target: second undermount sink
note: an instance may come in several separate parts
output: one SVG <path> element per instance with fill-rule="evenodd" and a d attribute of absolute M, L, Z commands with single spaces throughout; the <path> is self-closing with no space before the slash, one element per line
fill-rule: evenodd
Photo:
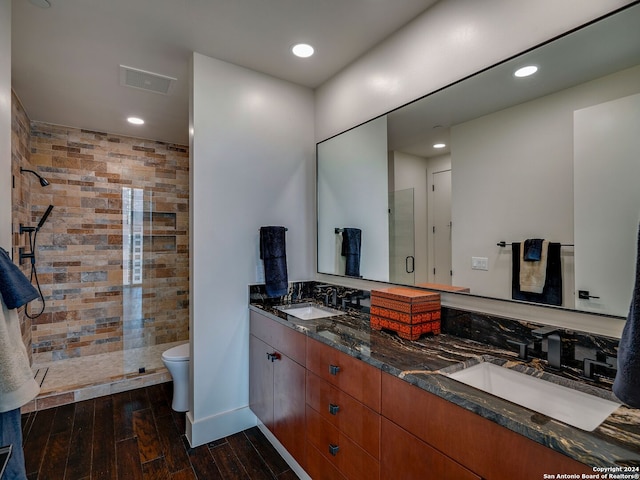
<path fill-rule="evenodd" d="M 523 373 L 486 361 L 451 373 L 442 373 L 456 380 L 532 410 L 586 431 L 592 431 L 596 428 L 614 411 L 619 407 L 619 403 Z"/>
<path fill-rule="evenodd" d="M 277 306 L 275 308 L 299 319 L 306 320 L 321 319 L 344 314 L 344 312 L 320 305 L 312 303 L 302 303 L 300 304 L 296 304 Z"/>

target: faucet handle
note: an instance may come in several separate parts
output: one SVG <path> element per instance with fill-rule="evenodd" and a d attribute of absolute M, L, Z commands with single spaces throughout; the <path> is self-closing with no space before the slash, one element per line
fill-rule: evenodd
<path fill-rule="evenodd" d="M 588 379 L 594 379 L 594 367 L 600 366 L 608 368 L 616 368 L 615 366 L 605 361 L 600 361 L 595 359 L 585 358 L 583 364 L 584 368 L 583 372 L 583 376 Z"/>
<path fill-rule="evenodd" d="M 521 341 L 515 340 L 507 340 L 507 343 L 518 346 L 518 358 L 520 359 L 527 360 L 528 356 L 528 342 Z"/>

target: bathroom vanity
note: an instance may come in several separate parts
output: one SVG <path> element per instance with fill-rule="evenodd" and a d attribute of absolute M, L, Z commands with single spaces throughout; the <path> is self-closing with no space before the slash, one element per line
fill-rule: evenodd
<path fill-rule="evenodd" d="M 544 474 L 594 474 L 594 467 L 629 467 L 631 474 L 640 467 L 640 411 L 623 406 L 619 407 L 592 431 L 582 430 L 461 383 L 442 373 L 481 358 L 502 359 L 507 367 L 542 368 L 543 361 L 537 359 L 527 362 L 517 359 L 518 353 L 448 334 L 425 336 L 414 342 L 400 339 L 395 334 L 370 330 L 368 323 L 368 313 L 347 307 L 343 314 L 325 318 L 302 320 L 253 294 L 251 302 L 250 405 L 256 415 L 311 477 L 347 479 L 426 478 L 487 479 L 544 478 Z M 293 302 L 316 300 L 298 296 Z"/>

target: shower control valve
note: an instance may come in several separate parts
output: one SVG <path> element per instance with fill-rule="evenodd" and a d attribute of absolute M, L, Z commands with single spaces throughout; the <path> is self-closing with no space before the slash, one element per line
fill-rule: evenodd
<path fill-rule="evenodd" d="M 25 253 L 25 248 L 20 246 L 19 251 L 19 263 L 22 264 L 24 259 L 30 259 L 32 264 L 35 264 L 35 255 L 33 252 Z"/>

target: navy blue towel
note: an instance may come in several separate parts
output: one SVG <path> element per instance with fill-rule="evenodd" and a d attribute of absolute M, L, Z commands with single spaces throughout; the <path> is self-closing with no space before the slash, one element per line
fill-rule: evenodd
<path fill-rule="evenodd" d="M 288 294 L 288 280 L 287 273 L 285 232 L 287 228 L 280 226 L 268 226 L 260 228 L 260 258 L 264 261 L 265 277 L 265 288 L 268 297 L 279 297 Z"/>
<path fill-rule="evenodd" d="M 542 294 L 520 291 L 520 243 L 514 242 L 512 245 L 512 299 L 558 306 L 562 306 L 562 292 L 563 288 L 562 283 L 561 258 L 561 244 L 549 242 L 548 246 L 546 278 Z"/>
<path fill-rule="evenodd" d="M 342 256 L 346 257 L 345 275 L 349 276 L 360 277 L 360 263 L 361 241 L 361 230 L 356 228 L 344 228 L 343 231 L 342 251 L 341 252 Z"/>
<path fill-rule="evenodd" d="M 622 334 L 618 350 L 618 368 L 613 386 L 613 391 L 617 398 L 631 407 L 640 408 L 640 228 L 638 238 L 638 251 L 636 261 L 636 273 L 635 284 L 628 316 Z"/>
<path fill-rule="evenodd" d="M 22 272 L 12 261 L 7 251 L 0 247 L 0 293 L 8 309 L 15 309 L 39 297 L 39 293 L 32 285 Z"/>
<path fill-rule="evenodd" d="M 523 261 L 540 261 L 542 256 L 542 251 L 543 239 L 527 239 L 524 243 L 524 250 Z"/>

